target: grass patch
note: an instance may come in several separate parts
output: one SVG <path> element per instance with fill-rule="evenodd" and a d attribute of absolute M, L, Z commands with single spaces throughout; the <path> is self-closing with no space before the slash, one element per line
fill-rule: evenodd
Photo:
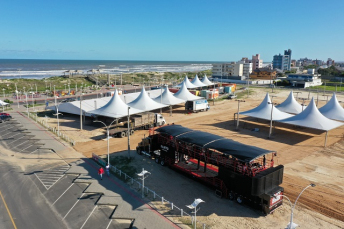
<path fill-rule="evenodd" d="M 35 104 L 34 106 L 31 104 L 26 105 L 26 103 L 24 106 L 25 108 L 30 107 L 28 108 L 42 106 L 46 104 Z"/>
<path fill-rule="evenodd" d="M 334 92 L 336 91 L 341 92 L 339 91 L 344 91 L 344 86 L 340 87 L 339 84 L 336 89 L 336 86 L 326 86 L 326 87 L 323 85 L 319 86 L 315 86 L 309 88 L 312 90 L 313 89 L 319 89 L 319 91 L 324 91 L 325 88 L 325 91 L 334 91 Z"/>
<path fill-rule="evenodd" d="M 130 163 L 134 160 L 133 158 L 129 158 L 124 156 L 117 156 L 110 158 L 110 163 L 111 165 L 116 167 L 121 170 L 128 175 L 133 178 L 135 177 L 138 172 L 134 166 Z M 107 161 L 107 157 L 103 160 Z"/>

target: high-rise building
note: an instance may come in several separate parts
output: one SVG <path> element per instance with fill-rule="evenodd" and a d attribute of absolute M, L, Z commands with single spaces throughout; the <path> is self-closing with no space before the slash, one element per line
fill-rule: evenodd
<path fill-rule="evenodd" d="M 291 65 L 291 55 L 292 51 L 289 49 L 284 51 L 284 55 L 281 55 L 281 54 L 273 56 L 273 69 L 279 69 L 285 71 L 290 71 Z"/>
<path fill-rule="evenodd" d="M 327 62 L 327 66 L 330 66 L 335 64 L 335 61 L 330 58 L 328 58 Z"/>
<path fill-rule="evenodd" d="M 249 77 L 253 70 L 252 69 L 252 63 L 246 62 L 243 60 L 239 61 L 238 60 L 237 64 L 242 64 L 243 66 L 243 73 L 242 75 L 246 77 Z"/>
<path fill-rule="evenodd" d="M 252 70 L 254 71 L 255 69 L 262 68 L 263 60 L 260 59 L 260 54 L 256 54 L 255 56 L 252 56 Z"/>

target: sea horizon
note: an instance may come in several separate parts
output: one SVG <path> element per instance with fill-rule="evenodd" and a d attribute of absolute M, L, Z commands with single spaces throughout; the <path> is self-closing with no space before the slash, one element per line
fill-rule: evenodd
<path fill-rule="evenodd" d="M 36 59 L 0 59 L 0 78 L 4 79 L 21 78 L 39 79 L 62 75 L 67 71 L 79 71 L 82 75 L 93 69 L 97 70 L 100 69 L 100 72 L 104 74 L 120 74 L 127 73 L 150 72 L 176 72 L 199 71 L 207 70 L 212 68 L 212 64 L 218 62 L 210 61 L 158 61 L 136 60 L 82 60 Z"/>

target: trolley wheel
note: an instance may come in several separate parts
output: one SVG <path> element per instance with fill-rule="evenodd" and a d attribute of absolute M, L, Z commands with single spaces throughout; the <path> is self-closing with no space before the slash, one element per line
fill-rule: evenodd
<path fill-rule="evenodd" d="M 229 198 L 230 200 L 234 200 L 235 198 L 235 193 L 231 192 L 230 194 L 229 192 Z"/>
<path fill-rule="evenodd" d="M 134 134 L 134 130 L 132 128 L 130 131 L 130 135 L 133 135 Z"/>
<path fill-rule="evenodd" d="M 136 150 L 137 154 L 141 155 L 142 153 L 140 148 L 136 148 Z"/>
<path fill-rule="evenodd" d="M 126 132 L 122 131 L 124 132 L 121 132 L 120 137 L 123 138 L 126 136 Z"/>
<path fill-rule="evenodd" d="M 238 196 L 236 199 L 237 203 L 242 204 L 243 202 L 242 196 Z"/>
<path fill-rule="evenodd" d="M 160 161 L 160 165 L 164 166 L 165 164 L 165 163 L 164 159 L 161 159 Z"/>
<path fill-rule="evenodd" d="M 157 157 L 156 156 L 155 161 L 158 165 L 160 163 L 160 159 L 161 158 Z"/>

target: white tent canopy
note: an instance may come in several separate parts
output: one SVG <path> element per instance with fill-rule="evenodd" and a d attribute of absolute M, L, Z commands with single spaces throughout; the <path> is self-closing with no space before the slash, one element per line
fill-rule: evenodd
<path fill-rule="evenodd" d="M 82 104 L 81 109 L 82 107 L 82 111 L 86 116 L 90 116 L 92 114 L 86 113 L 92 110 L 94 110 L 103 106 L 107 104 L 111 98 L 112 97 L 103 97 L 98 99 L 94 99 L 82 100 Z M 59 112 L 67 113 L 71 114 L 80 115 L 80 101 L 72 101 L 74 102 L 60 103 L 59 104 L 58 108 Z M 52 110 L 56 111 L 55 103 L 50 106 L 46 108 Z"/>
<path fill-rule="evenodd" d="M 166 86 L 163 93 L 159 96 L 153 99 L 155 101 L 159 103 L 165 104 L 168 105 L 174 105 L 178 104 L 183 103 L 186 101 L 182 99 L 176 97 L 169 91 L 168 86 Z"/>
<path fill-rule="evenodd" d="M 204 75 L 203 80 L 202 78 L 201 82 L 209 86 L 212 85 L 214 85 L 214 83 L 213 83 L 208 79 L 206 75 Z"/>
<path fill-rule="evenodd" d="M 184 85 L 182 84 L 185 84 L 187 88 L 196 88 L 200 86 L 197 86 L 191 83 L 189 80 L 187 76 L 185 76 L 185 78 L 183 82 L 176 86 L 174 87 L 180 88 Z"/>
<path fill-rule="evenodd" d="M 10 103 L 3 102 L 5 101 L 0 100 L 0 106 L 5 106 L 9 104 Z"/>
<path fill-rule="evenodd" d="M 298 114 L 302 112 L 302 105 L 298 103 L 295 99 L 293 95 L 293 91 L 291 91 L 289 95 L 285 101 L 275 107 L 277 108 L 281 111 L 294 114 Z"/>
<path fill-rule="evenodd" d="M 330 119 L 338 120 L 340 121 L 344 121 L 344 110 L 339 103 L 336 97 L 336 95 L 334 92 L 333 95 L 330 101 L 327 102 L 324 106 L 319 109 L 320 113 L 324 115 L 326 117 Z"/>
<path fill-rule="evenodd" d="M 136 99 L 126 105 L 144 111 L 149 111 L 159 109 L 165 107 L 167 107 L 167 105 L 159 103 L 150 98 L 145 90 L 144 86 L 139 96 Z"/>
<path fill-rule="evenodd" d="M 207 86 L 207 85 L 201 82 L 198 77 L 196 73 L 196 75 L 195 78 L 190 82 L 196 86 L 200 87 L 204 87 Z"/>
<path fill-rule="evenodd" d="M 179 91 L 174 94 L 175 97 L 181 99 L 185 101 L 191 101 L 200 99 L 204 99 L 205 98 L 194 95 L 188 90 L 186 85 L 184 84 L 186 83 L 183 83 Z"/>
<path fill-rule="evenodd" d="M 88 111 L 89 114 L 104 116 L 114 118 L 120 118 L 128 116 L 128 105 L 123 102 L 123 101 L 118 94 L 117 88 L 112 97 L 108 103 L 100 108 L 95 110 Z M 138 109 L 132 108 L 129 109 L 129 114 L 135 114 L 145 112 L 143 111 Z"/>
<path fill-rule="evenodd" d="M 310 103 L 304 111 L 299 114 L 292 117 L 286 119 L 280 120 L 278 122 L 290 124 L 309 128 L 322 130 L 327 131 L 339 127 L 339 126 L 344 125 L 344 123 L 339 122 L 331 120 L 322 115 L 317 108 L 314 101 L 313 97 Z"/>
<path fill-rule="evenodd" d="M 258 106 L 257 107 L 247 111 L 241 112 L 239 112 L 239 114 L 248 116 L 262 119 L 267 120 L 271 120 L 271 110 L 273 105 L 269 104 L 271 101 L 269 95 L 269 93 L 267 93 L 262 103 Z M 273 121 L 285 119 L 293 116 L 293 115 L 283 112 L 278 109 L 274 107 L 273 110 L 272 115 L 272 119 Z"/>

